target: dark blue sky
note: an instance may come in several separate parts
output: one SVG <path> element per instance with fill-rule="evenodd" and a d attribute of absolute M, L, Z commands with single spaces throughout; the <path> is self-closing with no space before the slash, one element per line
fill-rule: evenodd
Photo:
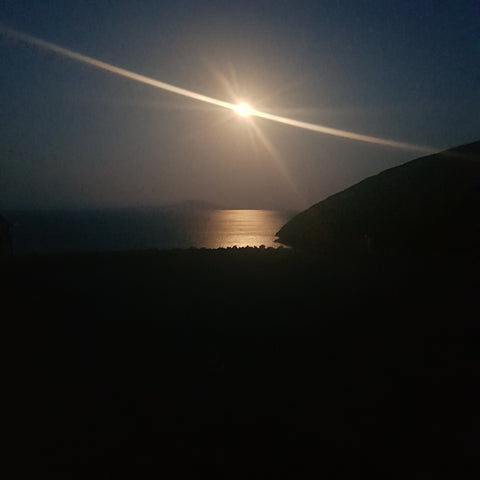
<path fill-rule="evenodd" d="M 78 0 L 72 1 L 0 0 L 0 23 L 114 65 L 232 103 L 244 98 L 256 108 L 302 120 L 354 132 L 442 149 L 479 139 L 480 83 L 480 6 L 476 0 L 290 1 L 208 1 L 202 0 L 148 1 Z M 274 150 L 266 148 L 248 122 L 227 111 L 128 80 L 2 37 L 0 46 L 0 208 L 156 205 L 190 199 L 201 199 L 236 208 L 302 208 L 379 171 L 420 156 L 414 153 L 313 133 L 259 119 L 253 121 Z"/>

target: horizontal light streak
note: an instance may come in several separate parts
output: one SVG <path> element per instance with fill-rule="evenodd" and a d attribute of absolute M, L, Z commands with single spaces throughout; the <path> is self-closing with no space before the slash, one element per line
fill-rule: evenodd
<path fill-rule="evenodd" d="M 253 110 L 250 114 L 251 116 L 255 116 L 291 126 L 329 135 L 358 141 L 407 150 L 411 150 L 429 153 L 433 153 L 437 151 L 429 147 L 414 145 L 408 143 L 391 140 L 347 131 L 324 126 L 292 119 L 259 111 Z"/>
<path fill-rule="evenodd" d="M 5 34 L 11 36 L 13 39 L 21 41 L 78 61 L 109 72 L 158 88 L 180 95 L 228 109 L 234 109 L 236 105 L 226 102 L 157 80 L 151 78 L 110 64 L 79 53 L 21 32 L 0 25 L 0 31 Z"/>
<path fill-rule="evenodd" d="M 227 102 L 167 83 L 118 67 L 49 42 L 0 24 L 0 32 L 10 38 L 47 50 L 123 77 L 189 98 L 238 112 L 239 105 Z M 329 127 L 317 124 L 301 121 L 264 112 L 249 107 L 248 117 L 253 116 L 294 127 L 315 132 L 361 142 L 402 149 L 428 153 L 432 153 L 436 151 L 431 148 L 357 133 Z"/>

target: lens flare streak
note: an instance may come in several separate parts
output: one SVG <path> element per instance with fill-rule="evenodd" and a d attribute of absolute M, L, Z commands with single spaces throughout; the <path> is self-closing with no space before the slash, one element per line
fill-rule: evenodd
<path fill-rule="evenodd" d="M 10 39 L 32 45 L 112 73 L 142 83 L 189 98 L 231 110 L 245 117 L 256 117 L 298 128 L 328 135 L 344 138 L 351 140 L 374 144 L 401 149 L 429 153 L 437 151 L 429 147 L 422 146 L 346 131 L 312 123 L 305 122 L 260 111 L 244 104 L 234 104 L 201 94 L 142 75 L 110 64 L 79 53 L 0 24 L 0 33 Z"/>
<path fill-rule="evenodd" d="M 255 116 L 276 122 L 303 129 L 325 134 L 357 141 L 385 146 L 407 150 L 411 150 L 429 153 L 433 153 L 438 151 L 429 147 L 409 144 L 409 143 L 402 142 L 365 135 L 333 128 L 311 123 L 300 121 L 263 112 L 254 110 L 250 115 Z"/>

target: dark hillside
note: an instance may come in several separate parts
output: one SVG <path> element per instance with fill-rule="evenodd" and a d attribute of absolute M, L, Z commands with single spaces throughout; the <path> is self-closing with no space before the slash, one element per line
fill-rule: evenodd
<path fill-rule="evenodd" d="M 352 250 L 405 251 L 445 250 L 451 248 L 474 248 L 480 246 L 480 141 L 436 154 L 420 158 L 382 172 L 322 201 L 296 216 L 278 232 L 279 241 L 284 244 L 307 249 L 347 249 Z"/>

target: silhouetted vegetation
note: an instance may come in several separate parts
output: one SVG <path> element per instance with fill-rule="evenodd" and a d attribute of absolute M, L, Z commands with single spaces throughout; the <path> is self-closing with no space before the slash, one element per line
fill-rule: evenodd
<path fill-rule="evenodd" d="M 1 215 L 0 216 L 0 259 L 8 257 L 12 254 L 12 246 L 11 233 L 10 231 L 12 227 L 12 223 L 8 219 Z"/>
<path fill-rule="evenodd" d="M 473 393 L 477 379 L 474 357 L 478 342 L 478 251 L 426 256 L 404 255 L 338 256 L 300 252 L 289 249 L 239 249 L 158 251 L 21 257 L 5 262 L 2 272 L 3 320 L 10 342 L 7 416 L 13 421 L 7 436 L 19 471 L 31 475 L 93 476 L 123 475 L 140 478 L 150 472 L 171 477 L 205 474 L 210 478 L 261 478 L 282 473 L 294 479 L 310 475 L 349 479 L 364 473 L 370 478 L 426 478 L 444 474 L 457 479 L 477 469 L 473 420 L 476 409 Z"/>

